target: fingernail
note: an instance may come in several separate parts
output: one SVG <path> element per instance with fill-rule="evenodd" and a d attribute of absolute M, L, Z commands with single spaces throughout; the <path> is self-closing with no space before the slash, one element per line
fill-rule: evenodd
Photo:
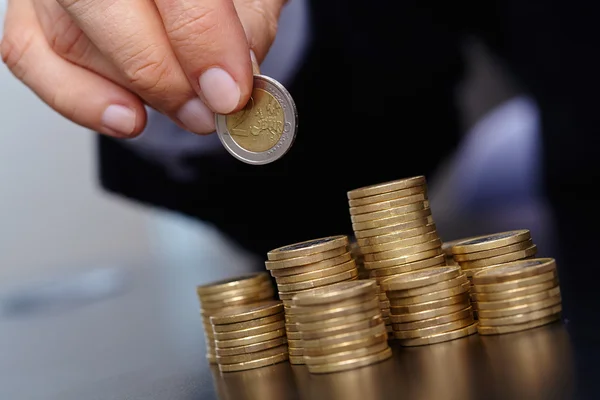
<path fill-rule="evenodd" d="M 254 75 L 260 75 L 260 67 L 257 59 L 255 54 L 253 50 L 251 48 L 250 52 L 250 56 L 252 64 L 253 72 Z"/>
<path fill-rule="evenodd" d="M 107 107 L 102 116 L 101 122 L 106 128 L 126 136 L 133 134 L 136 126 L 136 113 L 129 108 L 119 105 L 111 105 Z"/>
<path fill-rule="evenodd" d="M 198 98 L 194 98 L 185 103 L 180 109 L 177 114 L 177 117 L 190 131 L 201 134 L 210 133 L 215 130 L 215 121 L 213 112 Z"/>
<path fill-rule="evenodd" d="M 238 85 L 228 73 L 222 69 L 218 68 L 211 68 L 203 73 L 199 80 L 200 87 L 203 95 L 208 104 L 213 111 L 222 114 L 228 114 L 236 108 L 240 100 L 240 90 Z"/>

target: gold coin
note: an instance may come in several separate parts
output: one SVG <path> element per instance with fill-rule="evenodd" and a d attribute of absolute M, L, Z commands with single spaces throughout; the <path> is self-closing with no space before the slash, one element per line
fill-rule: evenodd
<path fill-rule="evenodd" d="M 550 271 L 543 274 L 520 279 L 510 281 L 501 283 L 488 284 L 484 285 L 473 285 L 473 291 L 476 293 L 482 293 L 499 292 L 533 285 L 551 280 L 557 277 L 556 271 Z"/>
<path fill-rule="evenodd" d="M 413 187 L 389 192 L 371 196 L 355 199 L 349 200 L 349 207 L 359 207 L 371 204 L 394 200 L 411 196 L 417 194 L 422 194 L 427 197 L 427 190 L 426 185 L 421 185 Z"/>
<path fill-rule="evenodd" d="M 338 235 L 336 236 L 331 236 L 302 242 L 277 248 L 268 252 L 267 256 L 269 260 L 274 261 L 306 256 L 331 250 L 341 247 L 346 247 L 349 243 L 347 235 Z"/>
<path fill-rule="evenodd" d="M 419 235 L 399 240 L 389 242 L 381 244 L 368 246 L 363 246 L 361 249 L 365 256 L 366 254 L 382 252 L 415 245 L 439 239 L 437 232 L 434 229 L 434 231 Z"/>
<path fill-rule="evenodd" d="M 409 297 L 390 299 L 390 307 L 409 307 L 421 304 L 426 304 L 462 294 L 468 295 L 471 286 L 469 282 L 466 282 L 461 285 L 446 289 L 436 291 L 421 295 Z"/>
<path fill-rule="evenodd" d="M 385 218 L 352 223 L 352 228 L 357 236 L 361 238 L 386 234 L 394 231 L 410 229 L 421 226 L 425 226 L 434 222 L 429 210 L 429 214 L 419 218 L 413 218 L 417 215 L 409 215 L 407 214 L 392 216 Z"/>
<path fill-rule="evenodd" d="M 241 110 L 232 114 L 226 115 L 226 126 L 232 140 L 245 150 L 258 153 L 267 151 L 275 146 L 279 141 L 284 131 L 284 126 L 285 122 L 284 111 L 281 105 L 273 95 L 264 89 L 255 87 L 249 100 L 245 107 Z"/>
<path fill-rule="evenodd" d="M 352 304 L 331 308 L 321 311 L 315 311 L 313 312 L 295 315 L 293 318 L 296 323 L 308 323 L 346 317 L 354 314 L 366 312 L 373 309 L 379 309 L 379 301 L 374 298 L 370 300 L 359 303 Z"/>
<path fill-rule="evenodd" d="M 210 318 L 211 325 L 222 325 L 239 323 L 254 320 L 279 314 L 283 311 L 283 304 L 279 301 L 269 301 L 256 304 L 254 304 L 227 309 L 221 311 L 213 314 Z"/>
<path fill-rule="evenodd" d="M 302 335 L 304 341 L 309 340 L 321 339 L 326 337 L 339 335 L 349 333 L 374 327 L 379 325 L 386 326 L 379 312 L 377 315 L 368 319 L 363 319 L 358 321 L 345 323 L 341 325 L 323 329 L 324 330 L 303 331 L 301 327 L 300 328 Z"/>
<path fill-rule="evenodd" d="M 309 372 L 317 374 L 322 373 L 328 373 L 345 371 L 370 365 L 384 361 L 392 357 L 392 351 L 388 346 L 388 348 L 378 353 L 357 358 L 333 363 L 314 365 L 308 365 Z"/>
<path fill-rule="evenodd" d="M 196 290 L 199 297 L 200 296 L 217 293 L 228 290 L 237 289 L 244 287 L 249 287 L 258 285 L 263 282 L 269 280 L 268 274 L 264 272 L 255 273 L 244 275 L 234 277 L 204 285 L 197 286 Z"/>
<path fill-rule="evenodd" d="M 393 334 L 394 338 L 402 340 L 429 336 L 459 329 L 470 325 L 475 322 L 472 315 L 467 318 L 454 321 L 448 323 L 410 331 L 394 331 Z"/>
<path fill-rule="evenodd" d="M 301 332 L 287 332 L 287 336 L 288 340 L 302 340 L 302 336 Z"/>
<path fill-rule="evenodd" d="M 288 347 L 288 353 L 290 356 L 301 357 L 303 356 L 304 350 L 301 348 L 294 348 Z"/>
<path fill-rule="evenodd" d="M 480 322 L 482 326 L 495 326 L 512 325 L 524 323 L 542 318 L 562 312 L 562 306 L 559 304 L 550 307 L 535 311 L 514 315 L 504 317 L 494 318 L 479 318 Z"/>
<path fill-rule="evenodd" d="M 386 332 L 381 334 L 361 338 L 357 340 L 350 341 L 336 344 L 331 346 L 324 347 L 304 348 L 304 356 L 307 357 L 324 356 L 344 352 L 351 351 L 362 348 L 373 346 L 383 342 L 387 343 L 388 338 L 387 329 Z"/>
<path fill-rule="evenodd" d="M 372 196 L 413 187 L 422 186 L 426 186 L 426 180 L 424 176 L 417 176 L 408 178 L 377 184 L 359 188 L 347 192 L 347 196 L 349 200 Z"/>
<path fill-rule="evenodd" d="M 394 299 L 411 297 L 418 296 L 435 292 L 451 288 L 457 287 L 469 282 L 467 278 L 464 274 L 461 274 L 457 277 L 431 285 L 415 288 L 404 290 L 398 290 L 387 292 L 387 296 L 390 300 Z M 456 267 L 447 266 L 447 268 L 454 268 Z"/>
<path fill-rule="evenodd" d="M 308 333 L 314 331 L 323 332 L 343 325 L 356 323 L 362 321 L 372 319 L 381 316 L 379 307 L 374 307 L 372 308 L 361 312 L 340 317 L 323 320 L 319 320 L 306 323 L 296 323 L 301 333 Z"/>
<path fill-rule="evenodd" d="M 252 336 L 277 330 L 285 327 L 285 320 L 279 321 L 263 325 L 263 326 L 254 327 L 236 331 L 224 332 L 218 332 L 214 333 L 215 340 L 226 340 L 237 339 Z"/>
<path fill-rule="evenodd" d="M 404 273 L 422 269 L 443 266 L 444 264 L 444 255 L 439 255 L 433 257 L 418 261 L 397 266 L 390 267 L 370 270 L 370 274 L 372 278 L 377 279 L 381 278 L 386 279 L 392 276 Z"/>
<path fill-rule="evenodd" d="M 289 332 L 299 332 L 299 330 L 297 326 L 297 324 L 293 323 L 286 323 L 286 330 Z"/>
<path fill-rule="evenodd" d="M 294 356 L 294 357 L 290 355 L 289 358 L 289 360 L 290 364 L 295 365 L 301 365 L 305 364 L 303 356 Z"/>
<path fill-rule="evenodd" d="M 433 310 L 438 308 L 452 305 L 461 303 L 466 304 L 469 302 L 469 296 L 467 291 L 460 294 L 432 301 L 402 306 L 394 306 L 390 305 L 390 310 L 392 315 L 408 314 L 422 312 L 422 311 Z"/>
<path fill-rule="evenodd" d="M 407 330 L 415 330 L 443 324 L 458 320 L 468 318 L 472 315 L 472 308 L 469 306 L 457 312 L 452 313 L 432 318 L 410 322 L 400 323 L 396 323 L 392 322 L 394 330 L 404 331 Z"/>
<path fill-rule="evenodd" d="M 303 345 L 305 349 L 318 348 L 325 348 L 347 342 L 350 342 L 362 339 L 368 337 L 373 337 L 386 332 L 384 323 L 379 323 L 381 324 L 369 328 L 323 338 L 307 340 L 303 339 Z"/>
<path fill-rule="evenodd" d="M 453 257 L 455 261 L 460 263 L 462 262 L 479 260 L 502 255 L 518 251 L 524 250 L 534 245 L 532 239 L 527 240 L 510 245 L 496 248 L 489 250 L 482 251 L 470 253 L 460 254 L 454 255 Z"/>
<path fill-rule="evenodd" d="M 377 245 L 400 240 L 410 238 L 427 233 L 436 231 L 436 224 L 428 224 L 428 225 L 402 230 L 394 230 L 390 232 L 385 234 L 362 238 L 357 239 L 357 242 L 361 249 L 365 246 Z"/>
<path fill-rule="evenodd" d="M 462 269 L 466 269 L 477 268 L 493 265 L 506 263 L 523 259 L 529 257 L 534 256 L 537 252 L 537 246 L 533 245 L 527 249 L 489 258 L 472 261 L 467 261 L 459 263 Z"/>
<path fill-rule="evenodd" d="M 334 275 L 351 270 L 356 269 L 357 267 L 355 261 L 351 259 L 347 262 L 323 269 L 285 277 L 275 278 L 278 285 L 284 285 L 305 282 Z"/>
<path fill-rule="evenodd" d="M 527 304 L 524 304 L 503 309 L 485 310 L 482 309 L 478 310 L 479 318 L 485 319 L 492 318 L 499 318 L 537 311 L 546 308 L 554 306 L 561 303 L 561 297 L 560 294 L 555 296 Z"/>
<path fill-rule="evenodd" d="M 424 269 L 397 275 L 391 278 L 386 279 L 381 282 L 381 288 L 387 292 L 392 291 L 402 291 L 414 288 L 432 285 L 444 281 L 450 280 L 461 275 L 461 271 L 459 267 L 443 266 L 443 267 Z"/>
<path fill-rule="evenodd" d="M 299 282 L 283 284 L 278 284 L 277 287 L 279 291 L 284 293 L 315 288 L 333 283 L 340 282 L 354 277 L 359 274 L 353 259 L 344 263 L 340 268 L 342 271 L 334 274 Z"/>
<path fill-rule="evenodd" d="M 286 345 L 282 345 L 268 349 L 255 352 L 231 356 L 217 356 L 216 361 L 220 364 L 231 364 L 242 363 L 257 360 L 276 355 L 288 352 L 288 349 Z"/>
<path fill-rule="evenodd" d="M 478 302 L 491 302 L 517 298 L 550 289 L 558 285 L 558 278 L 554 278 L 544 282 L 514 289 L 498 292 L 478 293 L 471 291 L 470 295 L 472 299 Z"/>
<path fill-rule="evenodd" d="M 242 363 L 228 364 L 219 364 L 219 370 L 222 372 L 231 372 L 247 370 L 266 366 L 275 364 L 289 360 L 288 359 L 288 351 L 274 356 L 266 357 L 265 358 Z"/>
<path fill-rule="evenodd" d="M 467 269 L 463 269 L 463 271 L 470 281 L 473 277 L 478 272 L 497 267 L 505 264 L 492 264 L 494 265 L 489 265 L 484 267 Z M 461 264 L 456 264 L 459 265 Z"/>
<path fill-rule="evenodd" d="M 351 221 L 354 222 L 361 222 L 384 218 L 409 213 L 415 211 L 424 209 L 423 205 L 428 204 L 427 197 L 423 194 L 416 194 L 416 195 L 389 201 L 380 202 L 358 207 L 350 207 Z"/>
<path fill-rule="evenodd" d="M 476 322 L 466 327 L 451 331 L 441 333 L 420 338 L 408 339 L 400 341 L 400 345 L 405 346 L 416 346 L 427 345 L 449 341 L 468 336 L 473 334 L 477 332 L 478 323 Z"/>
<path fill-rule="evenodd" d="M 203 295 L 201 302 L 202 305 L 209 303 L 225 302 L 231 298 L 246 297 L 251 297 L 268 289 L 272 288 L 272 284 L 270 280 L 268 280 L 254 286 L 225 291 L 218 293 L 207 295 Z"/>
<path fill-rule="evenodd" d="M 225 307 L 234 307 L 246 305 L 253 303 L 258 303 L 263 302 L 267 300 L 272 300 L 274 296 L 274 291 L 272 285 L 267 285 L 263 291 L 252 295 L 239 296 L 216 302 L 202 302 L 202 311 L 213 313 L 217 311 L 221 310 Z"/>
<path fill-rule="evenodd" d="M 489 302 L 483 301 L 479 303 L 479 309 L 483 311 L 484 310 L 496 310 L 505 309 L 537 302 L 549 298 L 560 295 L 560 286 L 556 286 L 551 289 L 542 291 L 524 296 L 497 301 Z"/>
<path fill-rule="evenodd" d="M 215 352 L 217 356 L 223 356 L 223 357 L 243 354 L 252 353 L 259 351 L 265 350 L 283 345 L 287 345 L 287 338 L 284 336 L 249 345 L 227 348 L 215 348 Z"/>
<path fill-rule="evenodd" d="M 314 263 L 301 266 L 281 269 L 271 270 L 270 272 L 273 277 L 277 278 L 290 276 L 302 274 L 317 271 L 335 266 L 344 263 L 353 259 L 352 254 L 348 251 L 340 255 L 324 260 Z"/>
<path fill-rule="evenodd" d="M 295 348 L 300 349 L 298 348 L 303 348 L 303 340 L 301 339 L 290 339 L 288 335 L 288 346 L 291 348 Z"/>
<path fill-rule="evenodd" d="M 459 264 L 450 256 L 451 257 L 446 256 L 446 265 L 451 266 L 459 266 Z"/>
<path fill-rule="evenodd" d="M 443 253 L 439 247 L 438 248 L 394 258 L 389 259 L 370 262 L 364 261 L 365 268 L 370 270 L 374 269 L 387 268 L 394 267 L 407 264 L 412 263 L 430 258 L 435 257 Z"/>
<path fill-rule="evenodd" d="M 237 323 L 224 324 L 218 325 L 212 325 L 212 330 L 216 333 L 237 331 L 247 329 L 253 328 L 280 321 L 284 321 L 284 312 L 279 313 L 265 317 Z"/>
<path fill-rule="evenodd" d="M 488 326 L 478 326 L 478 333 L 481 335 L 487 335 L 504 334 L 523 331 L 534 328 L 549 324 L 556 321 L 560 319 L 560 313 L 552 315 L 524 323 L 511 325 L 506 325 L 494 327 Z"/>
<path fill-rule="evenodd" d="M 334 284 L 324 287 L 317 288 L 313 290 L 297 294 L 293 300 L 295 305 L 300 306 L 310 306 L 333 303 L 355 297 L 371 294 L 375 295 L 376 285 L 375 281 L 371 280 L 362 280 L 354 282 L 343 282 Z"/>
<path fill-rule="evenodd" d="M 318 365 L 338 362 L 365 356 L 378 353 L 390 347 L 386 341 L 367 347 L 353 350 L 321 356 L 305 356 L 305 361 L 306 365 Z"/>
<path fill-rule="evenodd" d="M 440 239 L 436 239 L 431 241 L 410 246 L 376 253 L 364 254 L 365 262 L 370 262 L 381 261 L 400 257 L 413 254 L 419 253 L 441 247 L 441 243 Z"/>
<path fill-rule="evenodd" d="M 550 258 L 543 258 L 539 259 L 524 260 L 501 265 L 495 268 L 480 272 L 473 276 L 473 284 L 488 284 L 499 283 L 516 280 L 538 275 L 556 270 L 556 264 L 554 259 Z"/>
<path fill-rule="evenodd" d="M 525 229 L 519 230 L 509 231 L 487 235 L 483 235 L 469 238 L 459 241 L 452 246 L 452 254 L 460 254 L 469 253 L 488 250 L 496 248 L 510 245 L 530 239 L 532 238 L 529 230 Z"/>
<path fill-rule="evenodd" d="M 311 264 L 332 258 L 343 254 L 348 251 L 347 247 L 343 246 L 334 249 L 301 257 L 296 257 L 283 260 L 275 261 L 265 261 L 266 268 L 269 270 L 281 269 L 294 267 Z"/>
<path fill-rule="evenodd" d="M 442 251 L 443 249 L 445 255 L 448 256 L 452 257 L 453 256 L 452 251 L 452 247 L 456 244 L 465 240 L 466 239 L 457 239 L 459 240 L 445 241 L 442 245 Z"/>
<path fill-rule="evenodd" d="M 458 312 L 470 306 L 470 302 L 466 301 L 465 302 L 446 306 L 428 310 L 418 312 L 401 314 L 394 314 L 390 315 L 390 319 L 392 323 L 404 323 L 417 321 L 429 319 Z"/>
<path fill-rule="evenodd" d="M 279 329 L 274 331 L 258 334 L 251 336 L 241 338 L 226 340 L 215 340 L 215 344 L 217 349 L 245 346 L 261 342 L 266 341 L 280 337 L 285 336 L 286 332 L 285 329 Z"/>

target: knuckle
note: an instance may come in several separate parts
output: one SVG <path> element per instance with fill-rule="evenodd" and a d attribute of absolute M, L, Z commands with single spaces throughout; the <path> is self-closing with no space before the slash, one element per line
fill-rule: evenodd
<path fill-rule="evenodd" d="M 210 8 L 199 5 L 195 5 L 183 10 L 182 11 L 177 19 L 172 22 L 167 28 L 167 34 L 175 41 L 188 41 L 190 37 L 196 37 L 205 35 L 209 35 L 214 31 L 219 30 L 218 17 L 215 9 Z"/>
<path fill-rule="evenodd" d="M 90 47 L 90 42 L 85 34 L 69 16 L 65 13 L 56 21 L 48 35 L 48 41 L 54 52 L 63 57 L 77 63 L 84 58 Z"/>
<path fill-rule="evenodd" d="M 34 38 L 32 34 L 24 34 L 20 32 L 16 34 L 12 32 L 6 32 L 4 37 L 0 45 L 0 53 L 2 60 L 18 79 L 22 79 L 27 71 L 27 66 L 24 64 L 23 59 L 25 55 L 29 50 L 34 42 Z"/>
<path fill-rule="evenodd" d="M 278 30 L 278 14 L 273 10 L 265 5 L 264 0 L 243 0 L 243 6 L 252 18 L 256 18 L 262 22 L 261 26 L 263 26 L 263 33 L 270 42 L 274 41 L 276 35 Z"/>
<path fill-rule="evenodd" d="M 168 90 L 170 78 L 173 74 L 173 69 L 169 64 L 167 54 L 162 54 L 156 47 L 150 46 L 132 55 L 123 64 L 123 71 L 126 79 L 129 84 L 141 92 L 153 94 L 158 94 Z"/>

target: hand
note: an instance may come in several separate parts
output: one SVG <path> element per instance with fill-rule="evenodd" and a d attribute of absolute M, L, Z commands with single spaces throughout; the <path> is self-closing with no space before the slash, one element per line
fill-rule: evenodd
<path fill-rule="evenodd" d="M 255 66 L 266 54 L 274 39 L 280 12 L 285 0 L 8 0 L 4 35 L 0 48 L 2 58 L 14 75 L 30 88 L 53 109 L 74 122 L 93 130 L 116 137 L 133 137 L 142 132 L 146 123 L 145 104 L 165 114 L 183 128 L 199 134 L 214 132 L 214 112 L 226 114 L 240 110 L 248 101 L 252 88 L 253 57 Z"/>

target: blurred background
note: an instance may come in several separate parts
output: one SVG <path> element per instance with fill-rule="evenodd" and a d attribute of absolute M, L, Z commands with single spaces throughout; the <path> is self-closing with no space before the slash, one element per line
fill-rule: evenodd
<path fill-rule="evenodd" d="M 46 106 L 2 65 L 0 70 L 0 288 L 4 310 L 34 310 L 41 304 L 48 305 L 39 296 L 61 293 L 62 298 L 71 296 L 95 301 L 122 291 L 130 277 L 132 284 L 144 285 L 134 278 L 140 269 L 155 267 L 178 270 L 176 282 L 168 282 L 181 288 L 181 299 L 174 300 L 183 315 L 195 311 L 193 285 L 243 272 L 252 262 L 245 253 L 212 227 L 175 214 L 143 206 L 102 192 L 97 181 L 96 152 L 94 134 L 65 120 Z M 443 239 L 450 240 L 472 235 L 521 228 L 530 228 L 541 254 L 551 254 L 552 222 L 539 198 L 539 120 L 537 106 L 515 83 L 500 63 L 477 41 L 467 41 L 464 49 L 469 67 L 467 76 L 456 96 L 461 109 L 464 133 L 463 143 L 429 182 L 432 210 Z M 1 341 L 0 394 L 30 393 L 33 399 L 36 388 L 26 382 L 57 384 L 64 389 L 85 381 L 76 374 L 77 364 L 61 368 L 46 368 L 66 356 L 46 345 L 36 345 L 41 337 L 35 332 L 23 338 L 19 320 L 0 317 L 0 329 L 8 340 Z M 181 335 L 175 351 L 185 352 L 185 346 L 197 342 L 199 332 L 196 325 Z M 110 366 L 110 357 L 118 357 L 119 348 L 117 344 L 111 351 L 96 349 L 88 355 L 90 360 L 100 357 Z M 122 347 L 129 343 L 137 319 L 119 328 Z M 133 360 L 121 368 L 133 368 L 141 362 L 151 363 L 158 349 L 139 349 L 146 354 L 145 361 Z M 8 357 L 1 346 L 17 347 L 20 351 Z M 100 368 L 93 379 L 118 373 Z M 65 332 L 55 333 L 58 343 L 65 340 L 76 341 L 76 336 L 57 338 Z M 281 18 L 291 18 L 293 0 Z M 275 47 L 285 48 L 285 38 L 278 38 Z M 89 311 L 91 325 L 82 329 L 93 329 L 93 310 Z M 262 72 L 269 74 L 268 58 Z M 47 282 L 64 284 L 59 289 Z M 157 299 L 156 307 L 167 307 Z M 1 11 L 6 1 L 0 0 Z M 0 28 L 4 17 L 0 13 Z"/>

